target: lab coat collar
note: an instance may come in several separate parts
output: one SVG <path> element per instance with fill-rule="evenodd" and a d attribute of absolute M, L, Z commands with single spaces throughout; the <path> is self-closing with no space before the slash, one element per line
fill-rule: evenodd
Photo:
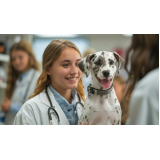
<path fill-rule="evenodd" d="M 49 88 L 48 86 L 47 89 L 47 90 L 50 97 L 51 101 L 53 105 L 54 107 L 55 105 L 55 109 L 58 113 L 60 118 L 60 122 L 63 124 L 68 124 L 69 126 L 69 122 L 63 111 L 55 99 L 50 89 Z M 46 94 L 46 93 L 45 89 L 44 91 L 40 93 L 40 100 L 41 102 L 49 107 L 50 107 L 50 104 L 48 98 Z M 80 117 L 83 111 L 82 105 L 81 107 L 78 103 L 77 108 L 78 119 Z M 78 102 L 79 100 L 77 94 L 76 97 L 76 101 Z M 82 101 L 81 99 L 82 103 L 85 103 Z"/>
<path fill-rule="evenodd" d="M 53 106 L 54 106 L 56 111 L 57 111 L 58 114 L 60 119 L 60 123 L 65 125 L 69 125 L 69 122 L 63 111 L 55 99 L 50 89 L 49 88 L 48 86 L 47 89 L 47 90 Z M 47 96 L 46 93 L 45 89 L 44 91 L 40 93 L 40 100 L 41 102 L 49 107 L 51 107 Z"/>

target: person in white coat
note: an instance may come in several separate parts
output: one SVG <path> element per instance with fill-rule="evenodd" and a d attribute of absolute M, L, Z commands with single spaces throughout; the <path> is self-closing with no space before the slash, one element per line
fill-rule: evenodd
<path fill-rule="evenodd" d="M 137 35 L 133 35 L 132 40 L 131 46 L 129 48 L 127 52 L 126 60 L 126 64 L 125 68 L 127 69 L 127 64 L 128 66 L 130 54 L 132 54 L 130 62 L 131 62 L 130 66 L 129 75 L 127 95 L 132 95 L 130 96 L 129 111 L 129 116 L 127 120 L 126 119 L 126 124 L 131 125 L 159 125 L 159 35 L 157 34 L 135 34 Z"/>
<path fill-rule="evenodd" d="M 37 80 L 40 74 L 39 71 L 39 65 L 35 58 L 31 45 L 28 42 L 24 41 L 20 41 L 19 43 L 15 43 L 11 48 L 10 53 L 10 58 L 8 71 L 8 75 L 6 93 L 4 98 L 4 102 L 1 105 L 2 110 L 5 112 L 5 119 L 4 123 L 8 125 L 12 125 L 14 121 L 14 119 L 17 113 L 20 109 L 26 100 L 28 100 L 29 96 L 33 93 L 36 86 Z"/>
<path fill-rule="evenodd" d="M 35 89 L 34 93 L 26 103 L 25 103 L 17 114 L 14 123 L 16 125 L 47 125 L 51 124 L 56 125 L 60 124 L 61 125 L 78 125 L 78 120 L 81 115 L 83 111 L 83 104 L 85 99 L 84 88 L 82 84 L 82 78 L 81 80 L 82 73 L 79 68 L 78 65 L 81 59 L 81 55 L 79 49 L 71 42 L 67 40 L 53 40 L 46 48 L 43 54 L 42 72 L 38 80 L 36 89 Z"/>

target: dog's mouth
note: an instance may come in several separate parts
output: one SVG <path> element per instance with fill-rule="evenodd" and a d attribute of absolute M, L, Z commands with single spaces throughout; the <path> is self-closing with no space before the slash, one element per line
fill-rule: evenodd
<path fill-rule="evenodd" d="M 101 79 L 96 76 L 97 79 L 100 83 L 102 87 L 106 89 L 110 88 L 112 80 L 113 79 Z"/>

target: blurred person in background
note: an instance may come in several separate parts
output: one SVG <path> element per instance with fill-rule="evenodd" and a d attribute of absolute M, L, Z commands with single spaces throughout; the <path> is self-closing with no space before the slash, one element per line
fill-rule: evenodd
<path fill-rule="evenodd" d="M 6 113 L 5 116 L 5 124 L 9 125 L 13 125 L 14 119 L 18 111 L 19 111 L 23 104 L 33 92 L 36 86 L 36 83 L 39 76 L 40 75 L 39 70 L 39 65 L 35 58 L 31 45 L 27 42 L 25 41 L 21 41 L 18 43 L 16 43 L 11 47 L 10 52 L 10 58 L 8 72 L 7 82 L 7 86 L 5 94 L 4 101 L 0 106 L 2 110 Z"/>
<path fill-rule="evenodd" d="M 124 125 L 126 120 L 128 116 L 128 101 L 125 96 L 126 82 L 125 77 L 122 75 L 116 75 L 113 81 L 113 84 L 115 92 L 119 101 L 120 102 L 122 111 L 121 124 Z"/>
<path fill-rule="evenodd" d="M 126 53 L 126 62 L 125 67 L 128 72 L 129 76 L 128 80 L 126 96 L 130 96 L 129 109 L 129 116 L 126 122 L 126 124 L 131 125 L 158 125 L 159 123 L 159 35 L 157 34 L 136 34 L 134 35 L 133 35 L 131 44 Z M 130 70 L 128 71 L 127 65 L 129 62 L 129 58 L 131 54 L 130 66 Z"/>
<path fill-rule="evenodd" d="M 85 74 L 83 74 L 82 77 L 82 79 L 84 87 L 85 92 L 85 96 L 87 96 L 88 92 L 87 91 L 87 87 L 92 83 L 91 74 L 88 74 L 90 75 L 86 78 Z M 96 53 L 96 50 L 92 48 L 87 48 L 83 54 L 83 58 L 84 58 L 88 55 L 91 54 Z"/>
<path fill-rule="evenodd" d="M 43 59 L 42 72 L 38 80 L 36 89 L 35 89 L 34 93 L 26 103 L 25 103 L 17 114 L 14 123 L 16 125 L 47 125 L 51 124 L 58 125 L 58 124 L 65 125 L 71 125 L 78 124 L 78 120 L 81 115 L 83 111 L 83 107 L 78 102 L 84 103 L 85 97 L 84 90 L 81 77 L 82 73 L 79 68 L 78 64 L 81 60 L 81 54 L 79 50 L 76 45 L 71 42 L 67 40 L 53 40 L 46 48 L 43 54 Z"/>

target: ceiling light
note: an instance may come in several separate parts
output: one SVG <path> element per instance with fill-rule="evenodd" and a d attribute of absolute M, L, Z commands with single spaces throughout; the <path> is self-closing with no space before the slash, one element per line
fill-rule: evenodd
<path fill-rule="evenodd" d="M 77 34 L 35 34 L 35 36 L 40 37 L 46 38 L 59 37 L 77 37 Z"/>

